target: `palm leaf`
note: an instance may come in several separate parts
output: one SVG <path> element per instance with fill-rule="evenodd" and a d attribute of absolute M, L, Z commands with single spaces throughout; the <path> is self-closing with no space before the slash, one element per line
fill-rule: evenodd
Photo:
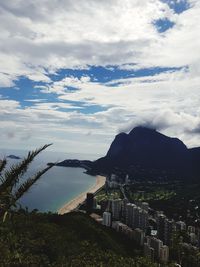
<path fill-rule="evenodd" d="M 1 174 L 4 169 L 7 163 L 7 160 L 5 159 L 1 160 L 0 161 L 0 172 Z"/>
<path fill-rule="evenodd" d="M 4 172 L 4 178 L 3 180 L 1 179 L 2 182 L 0 186 L 0 193 L 6 190 L 6 188 L 10 187 L 11 192 L 13 188 L 18 183 L 19 179 L 27 170 L 30 164 L 37 155 L 42 151 L 51 145 L 52 144 L 47 144 L 40 148 L 28 153 L 27 157 L 24 158 L 20 163 L 13 166 L 8 170 Z"/>
<path fill-rule="evenodd" d="M 35 175 L 33 177 L 29 178 L 23 183 L 19 186 L 19 188 L 15 191 L 14 196 L 14 202 L 15 202 L 21 198 L 27 191 L 28 193 L 28 191 L 32 185 L 36 183 L 44 173 L 45 173 L 51 168 L 55 165 L 53 164 L 40 171 Z"/>

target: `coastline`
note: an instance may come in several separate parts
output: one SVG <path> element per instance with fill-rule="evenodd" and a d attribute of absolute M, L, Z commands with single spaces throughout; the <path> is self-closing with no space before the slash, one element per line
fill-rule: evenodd
<path fill-rule="evenodd" d="M 96 182 L 95 185 L 94 185 L 86 191 L 82 193 L 70 201 L 65 204 L 58 210 L 58 214 L 62 215 L 63 214 L 68 213 L 77 208 L 79 205 L 80 204 L 85 201 L 87 193 L 94 193 L 104 185 L 106 180 L 106 177 L 98 175 L 96 178 Z"/>

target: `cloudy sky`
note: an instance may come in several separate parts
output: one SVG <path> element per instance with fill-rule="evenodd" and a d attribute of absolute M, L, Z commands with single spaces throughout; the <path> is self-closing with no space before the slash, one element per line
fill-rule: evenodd
<path fill-rule="evenodd" d="M 128 131 L 135 126 L 142 125 L 153 127 L 165 134 L 178 137 L 184 141 L 188 147 L 200 146 L 200 0 L 58 0 L 0 0 L 0 139 L 0 148 L 12 148 L 31 149 L 46 143 L 54 143 L 53 150 L 67 152 L 105 154 L 114 136 L 121 131 Z"/>

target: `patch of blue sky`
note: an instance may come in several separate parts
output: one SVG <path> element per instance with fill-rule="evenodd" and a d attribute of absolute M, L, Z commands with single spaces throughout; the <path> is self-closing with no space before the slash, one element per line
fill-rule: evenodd
<path fill-rule="evenodd" d="M 94 105 L 90 105 L 84 106 L 85 105 L 81 106 L 84 108 L 80 110 L 81 113 L 88 114 L 93 114 L 99 112 L 105 111 L 108 110 L 108 107 L 104 107 L 99 105 L 96 105 L 92 104 Z"/>
<path fill-rule="evenodd" d="M 66 112 L 77 111 L 86 114 L 90 114 L 102 111 L 107 110 L 107 108 L 97 105 L 92 104 L 90 105 L 85 105 L 85 102 L 65 100 L 59 99 L 57 94 L 53 93 L 51 93 L 47 94 L 42 92 L 37 88 L 35 88 L 35 85 L 39 86 L 40 85 L 44 85 L 44 83 L 37 83 L 23 77 L 17 81 L 15 87 L 7 88 L 0 88 L 1 98 L 3 99 L 14 100 L 19 102 L 22 109 L 29 107 L 33 107 L 39 103 L 66 103 L 71 105 L 71 107 L 69 108 L 64 108 L 58 107 L 57 110 L 59 111 Z M 72 87 L 67 88 L 70 90 L 78 90 Z"/>
<path fill-rule="evenodd" d="M 180 69 L 178 68 L 172 68 L 168 67 L 162 68 L 158 67 L 146 68 L 135 70 L 130 68 L 130 69 L 123 68 L 123 66 L 120 67 L 116 65 L 109 65 L 104 67 L 100 66 L 89 66 L 89 68 L 80 70 L 80 69 L 76 70 L 72 69 L 63 69 L 59 71 L 56 75 L 52 75 L 48 76 L 54 81 L 58 81 L 61 80 L 66 77 L 71 77 L 71 76 L 75 77 L 79 79 L 84 76 L 90 77 L 91 82 L 107 83 L 108 82 L 115 80 L 124 79 L 131 77 L 135 77 L 150 76 L 158 74 L 163 72 L 170 71 L 174 71 Z M 134 64 L 129 63 L 131 64 L 125 64 L 128 65 L 133 66 Z"/>
<path fill-rule="evenodd" d="M 59 70 L 56 74 L 49 75 L 50 79 L 54 81 L 58 81 L 66 77 L 71 77 L 71 76 L 75 77 L 79 79 L 84 76 L 90 77 L 91 82 L 96 82 L 105 83 L 114 79 L 125 78 L 129 76 L 130 75 L 130 71 L 125 71 L 118 68 L 118 66 L 104 66 L 106 67 L 100 66 L 87 66 L 87 68 L 83 69 L 63 69 Z"/>
<path fill-rule="evenodd" d="M 77 91 L 80 89 L 70 86 L 67 86 L 67 91 L 72 91 L 70 92 Z"/>
<path fill-rule="evenodd" d="M 43 103 L 54 102 L 63 102 L 58 99 L 58 94 L 52 92 L 47 94 L 48 93 L 43 92 L 40 90 L 40 86 L 46 86 L 46 83 L 42 82 L 36 82 L 24 77 L 20 77 L 16 82 L 15 80 L 15 85 L 14 87 L 6 88 L 0 87 L 0 93 L 4 99 L 9 99 L 14 100 L 19 102 L 22 108 L 31 106 L 39 102 Z M 74 91 L 79 89 L 71 87 L 70 87 L 66 88 L 70 91 Z M 66 102 L 71 104 L 71 101 L 64 101 Z"/>
<path fill-rule="evenodd" d="M 175 13 L 179 14 L 185 11 L 191 7 L 190 3 L 186 0 L 161 0 L 162 2 L 167 3 L 170 8 L 174 10 Z"/>
<path fill-rule="evenodd" d="M 4 98 L 14 100 L 19 102 L 22 108 L 29 106 L 32 106 L 34 102 L 38 100 L 41 102 L 50 102 L 55 101 L 56 94 L 48 94 L 43 93 L 34 86 L 38 85 L 44 85 L 44 83 L 40 83 L 32 81 L 27 78 L 23 77 L 16 81 L 15 82 L 15 86 L 10 88 L 0 88 L 0 92 Z M 33 102 L 30 101 L 32 100 Z"/>
<path fill-rule="evenodd" d="M 176 24 L 175 23 L 171 21 L 166 18 L 162 19 L 159 19 L 153 22 L 154 26 L 155 25 L 158 32 L 161 33 L 165 32 L 171 28 L 174 28 L 172 27 Z"/>
<path fill-rule="evenodd" d="M 133 70 L 129 77 L 130 78 L 135 78 L 150 77 L 158 75 L 162 73 L 179 71 L 180 70 L 186 67 L 161 67 L 153 67 L 151 68 L 147 68 L 141 69 L 134 71 Z M 111 82 L 107 86 L 113 87 L 120 86 L 120 85 L 125 83 L 126 80 L 120 80 L 122 81 L 113 80 L 115 81 Z"/>
<path fill-rule="evenodd" d="M 58 98 L 58 94 L 54 93 L 47 93 L 43 92 L 37 87 L 47 85 L 43 82 L 35 82 L 25 77 L 21 77 L 15 82 L 15 86 L 11 88 L 0 88 L 0 93 L 4 99 L 9 99 L 14 100 L 20 102 L 21 108 L 30 107 L 38 103 L 55 103 L 62 102 L 70 104 L 75 108 L 60 108 L 57 110 L 64 111 L 62 110 L 69 111 L 76 110 L 79 112 L 87 114 L 94 113 L 107 110 L 108 107 L 104 107 L 93 103 L 86 105 L 87 101 L 83 102 L 63 100 Z M 124 69 L 119 66 L 108 66 L 104 67 L 98 66 L 91 66 L 84 70 L 79 69 L 77 70 L 71 69 L 61 70 L 55 75 L 48 76 L 54 81 L 60 81 L 65 77 L 72 76 L 80 79 L 81 77 L 86 76 L 91 77 L 91 82 L 105 83 L 111 82 L 109 86 L 118 86 L 121 84 L 113 82 L 120 79 L 125 80 L 128 78 L 135 77 L 135 78 L 140 77 L 154 76 L 154 75 L 170 71 L 176 71 L 182 68 L 172 68 L 168 67 L 164 68 L 157 67 L 151 68 L 147 68 L 135 70 L 129 69 L 128 70 Z M 73 91 L 79 89 L 72 87 L 67 87 L 68 90 Z"/>
<path fill-rule="evenodd" d="M 75 108 L 60 108 L 62 107 L 57 108 L 58 111 L 65 112 L 69 112 L 76 111 L 83 114 L 92 114 L 103 111 L 106 111 L 108 108 L 100 106 L 101 105 L 91 105 L 85 106 L 82 104 L 83 105 L 76 103 L 74 104 L 77 105 L 73 107 Z"/>
<path fill-rule="evenodd" d="M 181 67 L 153 67 L 151 68 L 146 68 L 140 69 L 138 70 L 133 72 L 132 75 L 132 76 L 139 77 L 143 77 L 152 76 L 167 72 L 172 71 L 177 71 L 181 69 Z"/>

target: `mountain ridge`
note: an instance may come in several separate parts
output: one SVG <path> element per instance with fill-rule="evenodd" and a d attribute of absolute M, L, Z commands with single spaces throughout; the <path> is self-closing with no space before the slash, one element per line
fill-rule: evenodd
<path fill-rule="evenodd" d="M 123 132 L 116 135 L 105 156 L 93 161 L 86 161 L 72 160 L 68 159 L 58 163 L 57 166 L 72 167 L 81 167 L 86 169 L 87 173 L 92 175 L 118 173 L 122 176 L 128 174 L 134 179 L 145 179 L 149 180 L 153 179 L 166 179 L 164 180 L 173 179 L 198 179 L 200 175 L 200 147 L 193 148 L 189 148 L 179 139 L 175 137 L 170 137 L 159 132 L 153 129 L 142 126 L 134 127 L 128 134 Z"/>
<path fill-rule="evenodd" d="M 106 155 L 94 162 L 93 168 L 99 171 L 103 171 L 104 169 L 110 172 L 117 168 L 130 171 L 130 166 L 141 166 L 141 168 L 150 170 L 151 169 L 173 173 L 177 177 L 181 176 L 185 177 L 191 176 L 195 176 L 200 172 L 200 168 L 197 167 L 200 160 L 200 148 L 188 149 L 186 145 L 179 139 L 175 137 L 169 137 L 153 129 L 141 126 L 133 128 L 129 133 L 120 133 L 116 135 Z"/>

